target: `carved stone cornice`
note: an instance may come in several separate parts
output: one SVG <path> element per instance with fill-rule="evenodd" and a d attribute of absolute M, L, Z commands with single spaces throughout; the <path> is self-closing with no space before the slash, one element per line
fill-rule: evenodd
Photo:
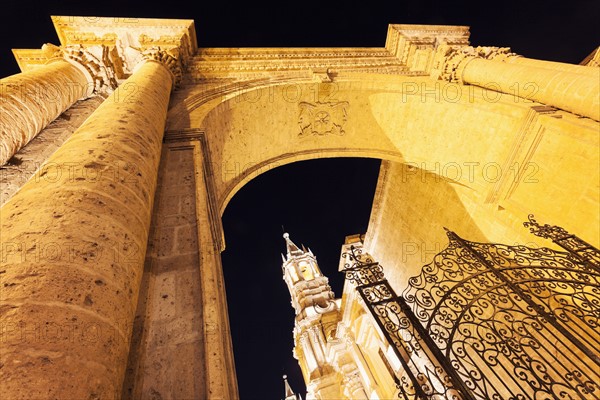
<path fill-rule="evenodd" d="M 109 50 L 106 46 L 100 45 L 85 48 L 80 45 L 70 45 L 61 47 L 50 44 L 44 44 L 41 51 L 47 62 L 51 62 L 53 59 L 62 58 L 68 61 L 77 67 L 86 77 L 89 83 L 89 95 L 103 93 L 111 93 L 118 85 L 113 64 L 109 56 Z"/>
<path fill-rule="evenodd" d="M 275 73 L 292 75 L 306 73 L 315 80 L 323 82 L 334 80 L 337 75 L 344 72 L 352 72 L 426 76 L 430 71 L 436 49 L 439 43 L 446 43 L 456 46 L 468 46 L 469 28 L 464 26 L 391 25 L 390 24 L 385 47 L 359 48 L 247 48 L 226 49 L 220 48 L 199 49 L 198 54 L 192 58 L 186 70 L 192 80 L 201 81 L 213 79 L 255 79 L 262 76 L 269 76 Z"/>
<path fill-rule="evenodd" d="M 59 38 L 61 45 L 80 44 L 85 47 L 100 44 L 110 47 L 116 46 L 120 53 L 127 47 L 132 47 L 143 50 L 157 47 L 166 48 L 178 48 L 180 60 L 184 63 L 197 52 L 197 47 L 194 20 L 176 19 L 162 19 L 140 18 L 53 16 L 52 20 Z"/>
<path fill-rule="evenodd" d="M 465 26 L 421 25 L 391 24 L 388 28 L 388 33 L 385 47 L 391 55 L 398 59 L 401 65 L 405 66 L 409 70 L 413 72 L 429 72 L 432 66 L 433 61 L 436 49 L 440 43 L 444 43 L 454 46 L 469 46 L 469 28 Z"/>
<path fill-rule="evenodd" d="M 82 65 L 82 71 L 90 76 L 96 90 L 102 90 L 128 78 L 140 61 L 151 59 L 163 63 L 173 74 L 175 83 L 179 83 L 183 74 L 183 67 L 193 58 L 197 51 L 196 35 L 193 20 L 129 18 L 94 17 L 53 16 L 52 18 L 61 46 L 49 46 L 44 50 L 13 50 L 22 72 L 46 62 L 50 59 L 61 55 L 56 52 L 62 52 L 62 56 L 75 65 Z"/>
<path fill-rule="evenodd" d="M 370 72 L 388 74 L 404 74 L 405 68 L 383 48 L 351 49 L 314 49 L 264 48 L 247 48 L 232 49 L 208 48 L 199 50 L 198 55 L 193 58 L 187 67 L 187 71 L 192 79 L 197 81 L 223 78 L 252 79 L 261 76 L 271 76 L 275 74 L 304 74 L 314 80 L 325 82 L 331 81 L 341 71 L 364 72 Z"/>
<path fill-rule="evenodd" d="M 179 53 L 177 48 L 175 48 L 164 50 L 159 47 L 152 47 L 140 53 L 143 60 L 157 61 L 164 65 L 172 74 L 174 87 L 178 87 L 180 85 L 183 75 L 182 63 L 178 53 Z"/>
<path fill-rule="evenodd" d="M 519 56 L 511 52 L 509 48 L 505 48 L 486 46 L 481 46 L 475 47 L 471 46 L 455 47 L 445 43 L 438 46 L 435 57 L 431 73 L 433 78 L 451 82 L 463 83 L 462 76 L 465 67 L 470 60 L 477 58 L 492 60 L 493 59 L 504 60 L 510 57 Z"/>

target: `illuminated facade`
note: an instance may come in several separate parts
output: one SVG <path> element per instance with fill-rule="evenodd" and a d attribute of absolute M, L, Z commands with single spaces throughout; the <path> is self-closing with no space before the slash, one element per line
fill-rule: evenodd
<path fill-rule="evenodd" d="M 294 357 L 298 359 L 307 387 L 306 400 L 324 399 L 382 399 L 395 398 L 398 390 L 395 385 L 393 369 L 399 369 L 399 363 L 374 321 L 366 312 L 351 284 L 347 282 L 341 299 L 336 299 L 328 284 L 328 280 L 321 272 L 315 257 L 310 250 L 300 249 L 292 242 L 286 232 L 285 236 L 287 253 L 283 260 L 283 277 L 289 289 L 296 315 L 294 333 Z M 358 237 L 348 237 L 342 251 L 346 250 L 351 245 L 363 247 Z"/>
<path fill-rule="evenodd" d="M 22 72 L 0 80 L 0 340 L 1 344 L 0 393 L 7 399 L 95 399 L 144 398 L 237 399 L 238 395 L 220 253 L 226 245 L 220 219 L 230 199 L 250 180 L 269 169 L 292 162 L 327 157 L 369 157 L 383 160 L 363 248 L 384 267 L 387 289 L 401 290 L 449 244 L 443 226 L 479 243 L 527 243 L 528 248 L 562 246 L 531 235 L 521 226 L 530 213 L 579 235 L 597 248 L 600 241 L 600 137 L 600 90 L 598 49 L 578 65 L 531 59 L 499 47 L 471 46 L 467 26 L 390 25 L 380 48 L 199 48 L 192 20 L 56 16 L 52 18 L 60 43 L 13 51 Z M 387 397 L 395 394 L 389 370 L 398 371 L 398 363 L 419 362 L 408 354 L 392 357 L 375 323 L 370 322 L 352 290 L 345 290 L 341 300 L 335 300 L 312 254 L 289 243 L 283 266 L 297 316 L 296 351 L 312 396 Z M 587 356 L 597 338 L 584 329 L 559 333 L 576 339 L 574 360 Z M 398 379 L 437 390 L 447 386 L 442 375 L 421 383 L 409 363 Z M 584 285 L 582 305 L 598 305 L 597 288 Z M 582 398 L 597 389 L 586 380 L 578 390 Z M 559 332 L 559 316 L 546 315 Z M 393 347 L 402 354 L 400 341 Z"/>

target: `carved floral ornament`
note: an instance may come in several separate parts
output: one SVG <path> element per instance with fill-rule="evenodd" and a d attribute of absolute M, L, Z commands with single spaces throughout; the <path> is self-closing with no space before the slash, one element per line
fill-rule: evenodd
<path fill-rule="evenodd" d="M 183 76 L 183 70 L 181 61 L 179 55 L 179 49 L 175 48 L 164 50 L 159 47 L 154 47 L 144 50 L 141 54 L 143 59 L 157 61 L 163 64 L 171 73 L 173 77 L 173 83 L 174 87 L 179 86 Z"/>
<path fill-rule="evenodd" d="M 91 86 L 90 94 L 112 92 L 118 85 L 115 73 L 115 69 L 109 55 L 109 51 L 108 47 L 102 45 L 98 45 L 85 48 L 81 45 L 71 45 L 60 47 L 50 44 L 45 44 L 42 48 L 45 57 L 50 61 L 58 58 L 62 58 L 76 65 L 86 76 Z"/>
<path fill-rule="evenodd" d="M 300 129 L 299 137 L 304 137 L 312 135 L 322 136 L 327 135 L 338 135 L 340 136 L 345 134 L 343 127 L 347 120 L 347 112 L 348 102 L 344 101 L 343 102 L 325 103 L 318 102 L 314 103 L 302 102 L 299 105 L 300 112 L 298 122 Z"/>
<path fill-rule="evenodd" d="M 466 65 L 471 60 L 477 58 L 492 60 L 492 59 L 503 60 L 510 57 L 518 57 L 518 55 L 511 52 L 509 47 L 500 48 L 502 47 L 478 46 L 480 47 L 466 46 L 456 47 L 445 44 L 438 45 L 431 75 L 445 81 L 462 83 L 462 74 Z"/>
<path fill-rule="evenodd" d="M 116 71 L 131 73 L 135 65 L 144 60 L 151 60 L 161 62 L 173 75 L 174 87 L 178 86 L 181 81 L 183 74 L 182 64 L 180 60 L 178 47 L 165 50 L 159 47 L 154 47 L 143 50 L 129 46 L 119 54 L 111 54 L 110 47 L 103 45 L 97 45 L 86 47 L 79 45 L 69 45 L 60 47 L 52 44 L 46 44 L 41 48 L 45 58 L 50 62 L 58 58 L 62 58 L 77 66 L 86 76 L 91 86 L 90 94 L 95 93 L 109 93 L 118 87 L 118 75 Z M 120 77 L 125 78 L 127 74 Z M 122 66 L 126 67 L 124 71 Z"/>

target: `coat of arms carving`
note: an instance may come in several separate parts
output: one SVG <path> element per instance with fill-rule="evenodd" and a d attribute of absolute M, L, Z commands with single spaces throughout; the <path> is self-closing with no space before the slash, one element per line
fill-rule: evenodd
<path fill-rule="evenodd" d="M 300 112 L 298 121 L 301 131 L 298 136 L 303 137 L 311 135 L 315 135 L 322 136 L 331 134 L 336 135 L 344 135 L 343 126 L 347 119 L 347 110 L 349 103 L 347 101 L 332 103 L 323 103 L 319 102 L 313 103 L 302 102 L 299 104 Z"/>

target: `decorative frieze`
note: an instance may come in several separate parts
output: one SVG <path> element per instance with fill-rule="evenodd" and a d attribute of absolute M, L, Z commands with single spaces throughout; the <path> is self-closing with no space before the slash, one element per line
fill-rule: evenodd
<path fill-rule="evenodd" d="M 101 45 L 94 46 L 86 48 L 80 45 L 70 45 L 62 48 L 63 57 L 69 61 L 75 63 L 83 68 L 87 77 L 93 88 L 94 93 L 111 93 L 118 85 L 113 64 L 109 56 L 109 51 L 108 47 Z"/>

